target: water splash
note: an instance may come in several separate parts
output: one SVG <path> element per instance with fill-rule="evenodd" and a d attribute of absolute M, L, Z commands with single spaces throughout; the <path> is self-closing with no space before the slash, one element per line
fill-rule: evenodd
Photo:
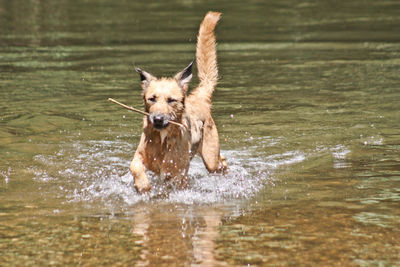
<path fill-rule="evenodd" d="M 7 170 L 0 170 L 0 177 L 3 177 L 4 179 L 5 184 L 7 185 L 9 183 L 11 171 L 11 167 L 8 167 Z"/>
<path fill-rule="evenodd" d="M 54 155 L 37 155 L 34 159 L 36 167 L 32 168 L 36 181 L 52 185 L 57 188 L 58 194 L 69 202 L 102 203 L 107 206 L 124 205 L 131 205 L 144 201 L 158 201 L 189 204 L 200 203 L 213 203 L 233 199 L 250 198 L 259 191 L 272 179 L 270 174 L 271 164 L 260 158 L 253 157 L 250 151 L 238 151 L 226 150 L 221 152 L 228 158 L 229 170 L 228 174 L 222 175 L 214 175 L 207 172 L 200 158 L 195 158 L 191 163 L 189 174 L 189 186 L 183 190 L 177 190 L 172 185 L 149 173 L 149 178 L 153 188 L 149 194 L 138 194 L 133 186 L 133 180 L 128 168 L 134 149 L 133 145 L 127 142 L 119 141 L 83 141 L 79 142 L 61 144 L 58 152 Z"/>
<path fill-rule="evenodd" d="M 206 204 L 229 201 L 237 199 L 249 199 L 258 193 L 266 186 L 274 184 L 274 171 L 280 167 L 301 162 L 316 154 L 330 152 L 334 157 L 337 167 L 345 161 L 346 155 L 350 152 L 347 147 L 341 145 L 319 148 L 311 152 L 305 152 L 297 150 L 270 155 L 260 154 L 251 147 L 241 150 L 222 150 L 222 154 L 228 158 L 229 171 L 226 175 L 208 174 L 200 158 L 195 158 L 191 163 L 189 174 L 189 184 L 187 188 L 182 190 L 175 189 L 173 184 L 164 181 L 158 177 L 148 173 L 152 188 L 149 194 L 138 194 L 133 185 L 133 180 L 128 167 L 135 148 L 129 141 L 82 141 L 61 144 L 58 152 L 53 155 L 39 155 L 34 158 L 36 165 L 33 169 L 36 181 L 47 184 L 44 190 L 49 190 L 49 185 L 55 187 L 59 198 L 64 199 L 68 202 L 101 205 L 108 207 L 127 207 L 142 202 L 155 202 L 189 204 Z M 278 141 L 270 139 L 263 142 L 253 148 L 259 151 L 260 147 L 268 146 Z"/>
<path fill-rule="evenodd" d="M 346 159 L 349 153 L 351 152 L 346 146 L 342 145 L 338 145 L 336 146 L 331 148 L 330 151 L 332 154 L 334 160 L 333 163 L 333 167 L 337 169 L 340 169 L 347 168 L 351 167 L 351 162 L 347 161 Z"/>

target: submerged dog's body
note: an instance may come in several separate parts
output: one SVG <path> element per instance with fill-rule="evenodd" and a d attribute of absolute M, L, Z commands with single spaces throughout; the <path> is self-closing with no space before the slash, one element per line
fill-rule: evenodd
<path fill-rule="evenodd" d="M 144 117 L 142 137 L 130 166 L 131 173 L 134 177 L 134 184 L 138 191 L 147 191 L 151 188 L 145 172 L 147 169 L 167 179 L 172 178 L 179 185 L 184 185 L 187 179 L 190 162 L 194 155 L 199 153 L 206 167 L 209 172 L 221 172 L 227 169 L 226 161 L 220 154 L 219 138 L 216 126 L 211 115 L 211 102 L 212 94 L 217 83 L 218 75 L 214 29 L 220 17 L 220 13 L 214 12 L 209 12 L 201 23 L 196 48 L 196 59 L 200 84 L 188 96 L 186 94 L 192 74 L 191 70 L 192 64 L 179 73 L 173 78 L 163 78 L 159 79 L 144 71 L 137 69 L 141 78 L 146 112 L 150 113 L 149 117 Z M 182 123 L 185 128 L 169 124 L 170 120 Z"/>

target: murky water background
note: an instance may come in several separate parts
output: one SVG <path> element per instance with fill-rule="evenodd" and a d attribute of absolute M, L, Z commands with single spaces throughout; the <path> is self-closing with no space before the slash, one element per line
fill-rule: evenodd
<path fill-rule="evenodd" d="M 161 1 L 157 3 L 142 1 L 32 1 L 0 1 L 0 265 L 165 265 L 342 265 L 381 266 L 400 265 L 400 31 L 400 4 L 396 1 L 222 1 L 206 3 L 199 1 Z M 221 79 L 214 97 L 214 116 L 219 129 L 223 153 L 228 159 L 230 171 L 226 176 L 208 175 L 199 159 L 195 159 L 190 170 L 190 187 L 178 192 L 152 176 L 153 188 L 149 196 L 135 193 L 128 168 L 141 132 L 141 117 L 106 101 L 110 97 L 141 108 L 139 80 L 133 68 L 133 63 L 158 75 L 173 75 L 193 59 L 198 25 L 207 10 L 220 10 L 225 14 L 217 30 Z"/>

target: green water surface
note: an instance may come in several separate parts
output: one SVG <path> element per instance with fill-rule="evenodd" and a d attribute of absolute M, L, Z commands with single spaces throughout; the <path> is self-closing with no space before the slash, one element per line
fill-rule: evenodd
<path fill-rule="evenodd" d="M 52 1 L 44 0 L 14 1 L 0 0 L 0 266 L 248 266 L 400 266 L 400 1 L 348 1 L 224 1 L 169 0 L 165 1 Z M 223 18 L 217 29 L 220 82 L 213 99 L 213 115 L 219 129 L 222 151 L 228 160 L 230 171 L 226 176 L 209 175 L 198 158 L 191 166 L 189 188 L 181 191 L 172 189 L 152 176 L 153 189 L 149 195 L 139 195 L 134 189 L 128 168 L 141 132 L 141 116 L 127 111 L 107 101 L 111 97 L 135 107 L 142 107 L 140 83 L 134 65 L 158 75 L 172 76 L 194 59 L 196 35 L 200 21 L 208 10 L 223 11 Z"/>

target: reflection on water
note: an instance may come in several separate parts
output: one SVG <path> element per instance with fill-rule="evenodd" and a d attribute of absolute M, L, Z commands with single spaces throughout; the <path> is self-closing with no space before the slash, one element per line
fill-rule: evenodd
<path fill-rule="evenodd" d="M 159 3 L 95 1 L 0 1 L 0 200 L 0 261 L 6 265 L 174 265 L 230 266 L 255 265 L 400 265 L 400 188 L 399 67 L 400 63 L 399 4 L 393 1 L 361 1 L 343 2 L 317 1 L 247 1 L 219 1 L 213 4 L 194 1 L 167 0 Z M 150 175 L 154 186 L 149 195 L 139 195 L 134 191 L 128 165 L 137 145 L 141 129 L 141 117 L 110 104 L 106 99 L 112 97 L 137 107 L 142 106 L 138 78 L 133 69 L 133 64 L 153 70 L 156 75 L 172 75 L 194 57 L 196 30 L 202 17 L 210 8 L 224 13 L 218 33 L 221 79 L 213 100 L 213 112 L 220 134 L 223 153 L 228 159 L 230 171 L 227 175 L 208 175 L 200 159 L 193 160 L 190 172 L 190 186 L 184 190 L 178 190 Z"/>

